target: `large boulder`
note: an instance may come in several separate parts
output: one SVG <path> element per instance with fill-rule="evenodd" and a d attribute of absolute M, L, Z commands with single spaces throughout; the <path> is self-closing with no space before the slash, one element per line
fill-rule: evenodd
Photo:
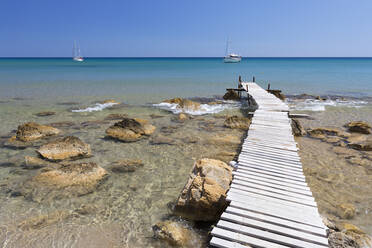
<path fill-rule="evenodd" d="M 224 122 L 224 126 L 226 127 L 238 129 L 248 130 L 251 123 L 251 119 L 246 117 L 230 116 L 229 118 L 228 116 Z"/>
<path fill-rule="evenodd" d="M 190 173 L 189 178 L 178 199 L 175 206 L 175 213 L 185 218 L 197 221 L 216 221 L 226 206 L 226 194 L 232 179 L 232 168 L 222 161 L 205 158 L 197 161 L 194 165 L 192 172 Z"/>
<path fill-rule="evenodd" d="M 87 157 L 91 156 L 91 150 L 90 145 L 85 143 L 78 138 L 73 136 L 68 136 L 61 139 L 51 142 L 40 147 L 37 151 L 42 157 L 53 161 L 57 161 L 67 159 L 75 159 L 80 158 Z"/>
<path fill-rule="evenodd" d="M 143 137 L 144 136 L 148 136 L 152 134 L 155 130 L 157 128 L 147 122 L 149 121 L 136 118 L 135 119 L 129 118 L 125 118 L 121 121 L 116 123 L 112 126 L 110 127 L 106 130 L 106 134 L 110 137 L 124 142 L 132 142 L 137 141 Z"/>
<path fill-rule="evenodd" d="M 56 135 L 60 133 L 60 130 L 51 126 L 43 125 L 33 122 L 29 122 L 18 126 L 18 129 L 16 133 L 16 139 L 25 142 L 37 140 L 42 138 L 48 136 Z"/>
<path fill-rule="evenodd" d="M 301 124 L 301 122 L 297 119 L 292 119 L 291 122 L 292 132 L 294 136 L 302 136 L 306 135 L 306 131 L 305 130 Z"/>
<path fill-rule="evenodd" d="M 371 127 L 368 123 L 361 121 L 353 121 L 348 123 L 344 126 L 351 132 L 355 132 L 365 134 L 370 134 L 371 132 Z"/>

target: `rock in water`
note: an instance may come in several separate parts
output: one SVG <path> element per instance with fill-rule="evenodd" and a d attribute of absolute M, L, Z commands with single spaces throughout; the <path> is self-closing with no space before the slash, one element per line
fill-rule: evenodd
<path fill-rule="evenodd" d="M 115 162 L 114 162 L 111 167 L 110 166 L 111 171 L 119 173 L 129 172 L 133 172 L 138 168 L 143 166 L 144 165 L 142 161 L 140 160 L 120 160 Z"/>
<path fill-rule="evenodd" d="M 285 95 L 281 93 L 281 90 L 267 90 L 268 92 L 274 95 L 278 98 L 283 101 L 286 99 Z"/>
<path fill-rule="evenodd" d="M 37 216 L 29 218 L 20 223 L 20 224 L 17 226 L 23 230 L 38 229 L 57 223 L 67 219 L 71 217 L 73 215 L 67 211 L 61 211 L 59 210 L 54 212 Z"/>
<path fill-rule="evenodd" d="M 354 217 L 356 210 L 354 205 L 349 203 L 344 203 L 337 206 L 337 212 L 340 217 L 344 219 L 350 219 Z"/>
<path fill-rule="evenodd" d="M 38 169 L 43 167 L 47 167 L 54 166 L 55 164 L 51 162 L 47 161 L 37 157 L 25 156 L 25 162 L 23 166 L 23 168 L 28 169 Z"/>
<path fill-rule="evenodd" d="M 295 137 L 296 136 L 302 136 L 306 135 L 306 131 L 305 130 L 302 126 L 300 121 L 297 119 L 292 119 L 291 122 L 292 131 Z"/>
<path fill-rule="evenodd" d="M 227 117 L 224 123 L 225 128 L 226 127 L 239 129 L 248 130 L 251 123 L 251 119 L 246 117 L 230 116 L 231 117 Z"/>
<path fill-rule="evenodd" d="M 237 92 L 233 90 L 228 90 L 223 97 L 224 100 L 240 100 L 240 98 Z"/>
<path fill-rule="evenodd" d="M 191 247 L 190 245 L 191 231 L 180 224 L 176 222 L 168 221 L 163 221 L 165 222 L 160 222 L 153 226 L 154 235 L 158 238 L 159 238 L 169 243 L 170 245 L 180 247 Z"/>
<path fill-rule="evenodd" d="M 72 159 L 87 157 L 91 156 L 91 150 L 90 145 L 85 143 L 78 138 L 73 136 L 68 136 L 53 142 L 47 144 L 40 147 L 37 151 L 43 158 L 54 161 L 62 160 L 71 158 Z"/>
<path fill-rule="evenodd" d="M 326 137 L 327 136 L 334 136 L 343 137 L 345 138 L 351 135 L 345 132 L 340 129 L 336 128 L 322 128 L 320 127 L 318 128 L 311 129 L 307 131 L 308 135 L 313 138 L 319 138 L 321 139 Z"/>
<path fill-rule="evenodd" d="M 51 116 L 56 114 L 56 112 L 50 111 L 46 111 L 44 112 L 40 112 L 35 114 L 36 116 L 41 117 Z"/>
<path fill-rule="evenodd" d="M 96 188 L 100 182 L 100 181 L 104 179 L 107 174 L 106 170 L 94 163 L 90 162 L 88 163 L 62 164 L 59 168 L 50 170 L 44 171 L 33 177 L 31 181 L 26 188 L 28 189 L 47 188 L 51 190 L 62 190 L 60 193 L 63 195 L 67 194 L 69 196 L 73 195 L 75 196 L 84 195 L 93 192 Z M 33 195 L 36 192 L 32 192 Z M 47 194 L 46 192 L 43 193 Z"/>
<path fill-rule="evenodd" d="M 178 116 L 178 120 L 182 122 L 187 120 L 189 118 L 186 114 L 182 113 L 181 112 Z"/>
<path fill-rule="evenodd" d="M 181 109 L 184 111 L 195 111 L 200 109 L 200 103 L 192 101 L 187 99 L 179 98 L 175 98 L 171 99 L 163 101 L 164 102 L 174 104 L 178 104 L 177 108 L 180 109 Z"/>
<path fill-rule="evenodd" d="M 346 124 L 345 127 L 351 132 L 355 132 L 365 134 L 370 134 L 371 132 L 371 127 L 368 123 L 361 121 L 354 121 Z"/>
<path fill-rule="evenodd" d="M 133 142 L 139 140 L 143 135 L 149 136 L 155 131 L 156 127 L 150 124 L 149 124 L 147 120 L 137 119 L 125 118 L 121 121 L 116 123 L 112 126 L 107 129 L 106 132 L 107 135 L 112 138 L 117 139 L 121 141 L 128 142 Z"/>
<path fill-rule="evenodd" d="M 190 173 L 188 181 L 184 187 L 176 203 L 175 209 L 175 213 L 185 218 L 197 221 L 216 221 L 226 206 L 226 194 L 232 179 L 232 168 L 222 161 L 205 158 L 197 161 L 194 165 L 192 172 Z"/>
<path fill-rule="evenodd" d="M 48 136 L 56 135 L 60 133 L 60 130 L 56 128 L 49 126 L 45 125 L 41 125 L 37 123 L 33 122 L 29 122 L 22 125 L 18 126 L 18 129 L 16 133 L 16 139 L 25 142 L 37 140 L 42 138 Z"/>
<path fill-rule="evenodd" d="M 358 142 L 359 141 L 353 142 L 348 144 L 348 146 L 354 149 L 364 151 L 372 151 L 372 136 L 370 136 L 366 138 Z"/>

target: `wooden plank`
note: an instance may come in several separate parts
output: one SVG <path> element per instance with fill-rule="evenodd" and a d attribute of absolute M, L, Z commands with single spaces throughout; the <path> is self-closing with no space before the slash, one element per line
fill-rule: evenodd
<path fill-rule="evenodd" d="M 261 221 L 279 225 L 289 228 L 290 228 L 305 232 L 324 237 L 326 237 L 326 231 L 324 228 L 311 226 L 306 224 L 296 222 L 276 217 L 270 216 L 260 213 L 250 211 L 230 206 L 226 209 L 226 211 L 225 212 L 233 214 L 242 216 L 248 218 L 252 218 Z"/>
<path fill-rule="evenodd" d="M 288 246 L 285 246 L 266 241 L 249 236 L 226 230 L 221 228 L 216 227 L 212 230 L 211 234 L 214 236 L 229 240 L 236 242 L 239 242 L 244 244 L 251 245 L 257 247 L 283 248 Z"/>
<path fill-rule="evenodd" d="M 244 170 L 247 168 L 252 168 L 260 170 L 262 170 L 270 172 L 277 173 L 284 175 L 290 175 L 292 176 L 305 178 L 305 177 L 301 172 L 293 171 L 289 169 L 285 169 L 279 168 L 273 166 L 261 165 L 255 165 L 248 162 L 244 163 L 245 162 L 240 161 L 238 165 L 238 167 L 240 170 Z"/>
<path fill-rule="evenodd" d="M 290 201 L 296 203 L 314 207 L 317 207 L 316 203 L 312 197 L 303 196 L 295 195 L 297 196 L 292 196 L 287 193 L 288 194 L 283 194 L 283 190 L 279 193 L 274 191 L 270 191 L 266 189 L 259 189 L 265 187 L 260 187 L 256 186 L 255 188 L 251 187 L 246 187 L 242 185 L 238 185 L 233 183 L 232 185 L 231 183 L 230 191 L 241 194 L 245 195 L 248 193 L 260 194 L 261 195 L 287 201 Z"/>
<path fill-rule="evenodd" d="M 278 164 L 274 162 L 272 163 L 270 162 L 254 161 L 254 159 L 246 159 L 239 161 L 238 167 L 241 164 L 245 166 L 257 166 L 262 167 L 260 166 L 276 169 L 287 171 L 303 175 L 303 171 L 301 167 L 291 166 L 285 166 Z"/>
<path fill-rule="evenodd" d="M 231 214 L 229 213 L 223 213 L 221 217 L 221 219 L 231 221 L 242 224 L 247 226 L 254 227 L 269 231 L 274 233 L 283 235 L 308 241 L 312 243 L 318 244 L 323 246 L 328 247 L 328 240 L 326 237 L 322 237 L 320 236 L 307 233 L 289 228 L 284 227 L 259 221 L 240 216 Z M 306 248 L 310 246 L 305 246 L 305 248 Z"/>
<path fill-rule="evenodd" d="M 241 157 L 245 159 L 252 160 L 259 162 L 265 162 L 277 164 L 285 166 L 291 166 L 299 168 L 301 168 L 302 165 L 301 162 L 295 161 L 287 160 L 283 158 L 283 159 L 278 158 L 276 159 L 269 157 L 264 156 L 266 155 L 253 155 L 252 153 L 245 151 L 241 153 L 240 153 L 239 157 Z"/>
<path fill-rule="evenodd" d="M 244 147 L 246 149 L 258 151 L 260 151 L 273 154 L 280 155 L 295 156 L 299 156 L 297 152 L 295 151 L 279 150 L 281 149 L 267 147 L 258 145 L 256 144 L 252 144 L 253 143 L 249 144 L 245 144 Z"/>
<path fill-rule="evenodd" d="M 212 237 L 210 244 L 215 247 L 222 248 L 246 248 L 249 246 L 243 245 L 241 244 L 236 242 L 223 239 L 216 237 Z"/>
<path fill-rule="evenodd" d="M 276 158 L 282 158 L 294 161 L 295 162 L 301 162 L 300 157 L 296 154 L 288 155 L 275 153 L 253 148 L 247 149 L 246 147 L 242 147 L 242 152 L 249 154 L 259 155 Z"/>
<path fill-rule="evenodd" d="M 256 171 L 240 171 L 239 169 L 237 170 L 232 172 L 234 176 L 237 175 L 243 177 L 248 177 L 252 175 L 254 175 L 267 180 L 271 180 L 276 181 L 290 183 L 294 185 L 301 186 L 306 186 L 307 188 L 307 183 L 291 179 L 280 177 L 278 177 L 271 175 L 264 174 Z"/>
<path fill-rule="evenodd" d="M 246 146 L 251 144 L 261 146 L 270 148 L 274 149 L 278 149 L 282 150 L 289 151 L 297 152 L 299 149 L 295 146 L 293 145 L 289 146 L 285 146 L 277 144 L 273 144 L 261 142 L 254 141 L 252 140 L 246 140 L 248 139 L 244 140 L 243 146 Z"/>
<path fill-rule="evenodd" d="M 252 201 L 242 202 L 238 200 L 232 200 L 235 196 L 228 196 L 228 200 L 231 201 L 229 206 L 257 213 L 260 213 L 266 216 L 270 216 L 298 223 L 300 223 L 315 227 L 324 229 L 325 227 L 318 213 L 302 212 L 297 206 L 296 208 L 274 203 L 276 202 L 267 201 L 260 199 L 251 197 Z"/>
<path fill-rule="evenodd" d="M 306 248 L 310 247 L 319 248 L 324 248 L 325 246 L 306 241 L 292 237 L 288 237 L 287 235 L 279 234 L 267 231 L 250 226 L 247 226 L 242 223 L 240 218 L 232 215 L 228 217 L 234 220 L 227 219 L 229 220 L 220 220 L 217 224 L 218 227 L 232 231 L 261 239 L 272 242 L 288 246 L 302 247 Z M 229 222 L 233 220 L 235 222 Z"/>
<path fill-rule="evenodd" d="M 303 199 L 311 203 L 315 203 L 314 199 L 312 195 L 306 195 L 299 193 L 293 192 L 283 189 L 279 189 L 268 186 L 258 184 L 250 183 L 242 183 L 232 181 L 231 188 L 234 188 L 250 192 L 255 192 L 259 193 L 264 191 L 274 195 L 278 195 L 289 196 L 297 199 Z M 282 196 L 277 196 L 280 197 Z"/>
<path fill-rule="evenodd" d="M 242 191 L 243 190 L 234 189 L 230 189 L 227 195 L 232 199 L 237 201 L 242 202 L 242 200 L 249 201 L 255 200 L 255 198 L 263 199 L 267 201 L 269 205 L 272 202 L 278 203 L 284 205 L 298 208 L 305 212 L 302 213 L 304 214 L 307 212 L 312 213 L 314 216 L 317 211 L 316 207 L 305 204 L 300 203 L 283 199 L 276 198 L 271 196 L 260 194 L 256 192 Z"/>
<path fill-rule="evenodd" d="M 305 178 L 296 176 L 295 175 L 291 175 L 274 172 L 267 171 L 250 167 L 247 167 L 243 170 L 239 170 L 239 167 L 236 171 L 236 172 L 248 174 L 252 171 L 266 175 L 272 176 L 280 178 L 285 178 L 290 180 L 299 182 L 306 183 L 306 182 Z"/>
<path fill-rule="evenodd" d="M 272 153 L 268 153 L 263 151 L 259 151 L 251 149 L 252 150 L 246 149 L 244 149 L 243 153 L 249 154 L 253 156 L 257 156 L 267 158 L 269 158 L 273 160 L 281 160 L 294 162 L 298 164 L 302 163 L 301 162 L 300 158 L 297 156 L 293 156 L 277 155 Z"/>
<path fill-rule="evenodd" d="M 286 189 L 290 191 L 301 193 L 308 195 L 312 195 L 312 194 L 311 190 L 307 187 L 303 186 L 299 186 L 292 184 L 278 181 L 274 180 L 270 180 L 252 175 L 248 175 L 244 177 L 242 177 L 238 175 L 234 175 L 234 182 L 251 182 L 263 185 L 270 186 L 276 188 L 281 188 Z"/>

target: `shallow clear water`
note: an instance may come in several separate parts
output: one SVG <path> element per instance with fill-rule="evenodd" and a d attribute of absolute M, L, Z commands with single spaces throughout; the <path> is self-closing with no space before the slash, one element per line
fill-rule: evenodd
<path fill-rule="evenodd" d="M 185 183 L 194 161 L 204 157 L 216 158 L 226 161 L 232 160 L 240 148 L 236 145 L 218 142 L 213 137 L 229 135 L 242 138 L 245 132 L 224 128 L 223 123 L 226 116 L 235 114 L 242 115 L 239 104 L 227 104 L 220 108 L 208 108 L 205 115 L 197 115 L 183 123 L 174 120 L 177 115 L 149 104 L 173 97 L 207 97 L 223 94 L 226 88 L 235 86 L 239 74 L 248 79 L 254 74 L 263 87 L 268 80 L 274 88 L 281 88 L 286 94 L 311 93 L 319 95 L 336 94 L 359 96 L 372 96 L 372 59 L 245 59 L 239 64 L 223 64 L 220 58 L 196 59 L 192 58 L 184 59 L 91 59 L 76 64 L 69 59 L 0 59 L 0 137 L 2 144 L 20 124 L 30 121 L 46 124 L 61 122 L 70 122 L 60 128 L 64 135 L 75 135 L 92 146 L 93 157 L 82 161 L 92 161 L 108 170 L 109 176 L 95 192 L 79 197 L 64 197 L 57 191 L 47 195 L 43 189 L 38 189 L 35 199 L 11 196 L 11 192 L 19 189 L 39 171 L 21 168 L 25 156 L 36 156 L 35 146 L 20 151 L 0 146 L 0 244 L 5 247 L 167 247 L 164 243 L 154 239 L 151 227 L 159 221 L 169 217 L 170 211 L 168 205 L 176 199 Z M 358 213 L 350 222 L 372 235 L 371 208 L 371 175 L 363 168 L 353 166 L 333 153 L 331 145 L 310 138 L 300 138 L 301 155 L 307 178 L 317 200 L 321 214 L 334 217 L 338 202 L 350 202 L 356 206 Z M 305 127 L 332 126 L 340 127 L 350 120 L 364 120 L 372 123 L 372 108 L 368 98 L 337 101 L 332 100 L 303 102 L 289 101 L 293 108 L 303 113 L 311 114 L 315 120 L 304 120 Z M 153 136 L 162 135 L 171 139 L 173 144 L 151 145 L 152 137 L 133 143 L 123 143 L 105 139 L 105 129 L 115 122 L 104 120 L 107 115 L 114 113 L 148 119 L 157 129 Z M 122 159 L 141 159 L 145 166 L 132 173 L 113 173 L 108 168 L 112 163 Z M 72 110 L 88 109 L 104 99 L 114 99 L 125 104 L 90 112 L 73 112 Z M 20 229 L 20 223 L 49 213 L 49 223 L 26 230 Z M 208 228 L 195 229 L 202 237 L 195 246 L 203 246 Z M 43 111 L 55 111 L 55 116 L 38 117 L 34 114 Z M 77 210 L 85 206 L 92 210 L 85 214 L 77 214 Z M 321 110 L 316 112 L 303 110 Z M 217 114 L 215 110 L 223 110 Z"/>

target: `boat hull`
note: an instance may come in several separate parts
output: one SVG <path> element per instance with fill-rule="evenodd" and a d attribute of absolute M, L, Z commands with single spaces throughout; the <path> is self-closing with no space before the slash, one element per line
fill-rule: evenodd
<path fill-rule="evenodd" d="M 241 62 L 241 58 L 226 58 L 225 56 L 224 61 L 224 63 L 237 63 Z"/>
<path fill-rule="evenodd" d="M 79 57 L 75 58 L 72 59 L 75 61 L 80 62 L 84 61 L 84 59 Z"/>

